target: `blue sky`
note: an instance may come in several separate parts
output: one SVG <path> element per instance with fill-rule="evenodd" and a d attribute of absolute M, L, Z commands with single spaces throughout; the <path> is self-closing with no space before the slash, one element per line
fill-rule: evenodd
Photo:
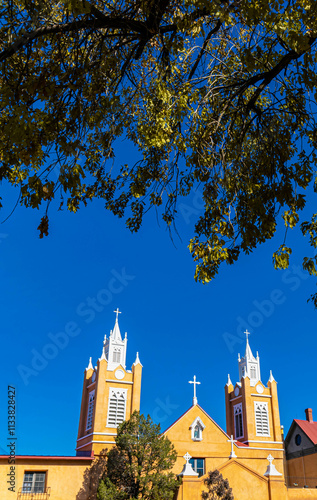
<path fill-rule="evenodd" d="M 14 385 L 17 390 L 17 454 L 73 455 L 75 451 L 84 370 L 91 355 L 94 365 L 101 354 L 103 337 L 113 328 L 115 319 L 114 309 L 118 307 L 122 313 L 119 318 L 121 333 L 128 332 L 127 368 L 131 368 L 138 350 L 143 367 L 141 411 L 152 416 L 164 429 L 192 405 L 193 387 L 188 382 L 195 374 L 201 383 L 197 391 L 198 403 L 225 429 L 224 387 L 229 372 L 234 383 L 238 376 L 237 356 L 244 353 L 245 341 L 243 331 L 247 328 L 251 331 L 250 344 L 254 353 L 259 350 L 262 380 L 266 384 L 271 368 L 278 385 L 281 422 L 287 431 L 293 418 L 304 418 L 304 408 L 312 407 L 317 419 L 317 397 L 313 387 L 316 374 L 316 310 L 306 300 L 315 289 L 315 280 L 300 272 L 302 256 L 312 253 L 297 231 L 290 232 L 288 242 L 294 248 L 290 271 L 274 271 L 272 264 L 272 254 L 283 241 L 282 225 L 277 236 L 232 266 L 225 266 L 215 281 L 207 285 L 195 283 L 193 276 L 195 267 L 187 247 L 195 216 L 201 211 L 201 199 L 199 191 L 183 201 L 178 214 L 177 227 L 180 237 L 175 233 L 172 241 L 162 222 L 158 225 L 155 213 L 149 213 L 139 233 L 133 235 L 125 228 L 124 223 L 103 209 L 101 202 L 97 201 L 75 214 L 51 211 L 50 236 L 40 240 L 37 229 L 42 213 L 38 211 L 17 208 L 11 217 L 0 226 L 1 278 L 1 363 L 2 369 L 1 400 L 1 449 L 5 452 L 7 440 L 7 385 Z M 15 203 L 17 192 L 2 185 L 5 206 L 2 212 L 2 220 L 9 214 Z M 67 345 L 52 352 L 48 347 L 53 337 L 66 329 L 72 334 Z M 306 213 L 313 212 L 313 194 Z M 34 356 L 38 357 L 35 370 L 31 363 Z M 38 358 L 44 352 L 49 361 Z"/>

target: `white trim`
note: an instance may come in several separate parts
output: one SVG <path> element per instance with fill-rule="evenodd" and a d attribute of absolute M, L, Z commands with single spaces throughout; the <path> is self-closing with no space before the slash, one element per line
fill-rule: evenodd
<path fill-rule="evenodd" d="M 111 428 L 115 428 L 126 419 L 127 405 L 127 396 L 128 388 L 121 389 L 110 387 L 109 390 L 108 404 L 107 421 L 106 427 Z"/>
<path fill-rule="evenodd" d="M 93 425 L 95 409 L 95 389 L 94 389 L 88 392 L 88 404 L 86 422 L 86 431 L 90 429 L 92 429 Z"/>
<path fill-rule="evenodd" d="M 251 394 L 251 396 L 262 397 L 270 398 L 272 397 L 271 395 L 259 394 Z"/>
<path fill-rule="evenodd" d="M 234 398 L 230 399 L 230 401 L 234 401 L 240 398 L 242 398 L 242 394 Z"/>
<path fill-rule="evenodd" d="M 77 442 L 86 438 L 93 435 L 95 433 L 92 433 L 88 434 L 85 436 L 77 439 Z"/>
<path fill-rule="evenodd" d="M 233 406 L 233 416 L 234 422 L 235 438 L 236 440 L 244 437 L 244 425 L 243 412 L 242 401 L 241 403 L 237 403 L 237 404 Z M 240 417 L 241 421 L 242 434 L 240 436 L 240 429 L 237 429 L 236 422 L 236 416 L 238 416 L 238 423 Z"/>
<path fill-rule="evenodd" d="M 191 429 L 191 439 L 194 441 L 202 441 L 203 437 L 202 438 L 202 433 L 205 428 L 205 426 L 199 416 L 198 415 L 189 428 Z M 195 437 L 195 431 L 197 425 L 199 428 L 199 437 Z"/>
<path fill-rule="evenodd" d="M 279 441 L 266 441 L 252 440 L 248 440 L 243 442 L 244 443 L 265 443 L 263 442 L 270 444 L 283 444 L 283 442 Z"/>
<path fill-rule="evenodd" d="M 76 447 L 76 450 L 78 450 L 89 445 L 94 443 L 109 444 L 113 444 L 116 442 L 114 441 L 101 441 L 93 440 L 91 441 L 90 441 L 84 445 L 79 446 L 81 447 Z"/>
<path fill-rule="evenodd" d="M 99 435 L 112 436 L 116 436 L 117 434 L 118 433 L 104 432 L 94 432 L 89 434 L 88 434 L 85 436 L 77 439 L 77 442 L 81 440 L 85 439 L 90 436 L 95 435 Z"/>
<path fill-rule="evenodd" d="M 122 384 L 126 384 L 133 385 L 133 382 L 129 381 L 126 381 L 114 379 L 106 379 L 106 382 L 115 383 Z"/>
<path fill-rule="evenodd" d="M 247 449 L 258 450 L 262 450 L 277 451 L 284 452 L 284 450 L 283 449 L 275 448 L 268 448 L 252 447 L 246 447 L 248 448 L 243 447 L 243 448 L 240 449 Z M 283 458 L 282 456 L 281 459 Z"/>

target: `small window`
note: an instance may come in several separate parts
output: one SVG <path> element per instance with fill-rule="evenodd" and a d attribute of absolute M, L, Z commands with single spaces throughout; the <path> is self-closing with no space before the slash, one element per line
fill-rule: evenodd
<path fill-rule="evenodd" d="M 45 488 L 46 472 L 25 472 L 24 475 L 22 490 L 23 493 L 43 493 L 45 492 Z"/>
<path fill-rule="evenodd" d="M 235 437 L 236 439 L 244 437 L 243 436 L 243 422 L 242 407 L 242 403 L 240 403 L 234 406 L 234 419 L 235 433 Z"/>
<path fill-rule="evenodd" d="M 193 470 L 198 473 L 198 477 L 200 477 L 204 475 L 205 473 L 205 459 L 201 458 L 191 458 L 189 461 L 189 462 L 192 466 Z"/>
<path fill-rule="evenodd" d="M 298 433 L 295 437 L 295 444 L 298 446 L 302 445 L 301 444 L 302 438 L 301 440 L 301 435 L 299 434 Z"/>
<path fill-rule="evenodd" d="M 196 425 L 194 429 L 194 439 L 200 440 L 201 438 L 201 428 L 199 424 L 196 424 Z"/>
<path fill-rule="evenodd" d="M 255 366 L 251 366 L 250 373 L 252 379 L 255 379 L 256 377 L 256 368 Z"/>
<path fill-rule="evenodd" d="M 191 424 L 189 428 L 191 431 L 191 439 L 194 441 L 202 441 L 203 439 L 203 431 L 205 427 L 205 426 L 200 417 L 196 417 L 192 424 Z"/>
<path fill-rule="evenodd" d="M 93 416 L 94 406 L 95 395 L 95 391 L 94 390 L 89 393 L 89 399 L 87 417 L 86 430 L 91 429 L 92 425 Z"/>
<path fill-rule="evenodd" d="M 113 352 L 113 362 L 116 363 L 120 363 L 121 359 L 121 353 L 119 349 Z"/>

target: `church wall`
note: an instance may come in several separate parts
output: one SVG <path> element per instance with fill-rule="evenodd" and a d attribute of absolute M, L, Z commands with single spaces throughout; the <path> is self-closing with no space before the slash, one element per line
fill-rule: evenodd
<path fill-rule="evenodd" d="M 289 488 L 288 491 L 288 500 L 307 500 L 311 499 L 312 500 L 317 500 L 317 489 L 299 488 Z"/>
<path fill-rule="evenodd" d="M 8 491 L 9 484 L 7 483 L 9 470 L 8 457 L 0 457 L 0 484 L 1 500 L 27 500 L 32 497 L 32 494 L 26 495 L 19 494 L 22 488 L 24 475 L 25 472 L 46 472 L 46 488 L 49 489 L 50 495 L 40 494 L 34 496 L 34 499 L 38 498 L 45 500 L 76 500 L 76 496 L 83 484 L 84 472 L 91 464 L 93 460 L 73 457 L 69 458 L 26 457 L 17 458 L 15 465 L 15 492 Z M 84 497 L 79 500 L 85 500 Z"/>

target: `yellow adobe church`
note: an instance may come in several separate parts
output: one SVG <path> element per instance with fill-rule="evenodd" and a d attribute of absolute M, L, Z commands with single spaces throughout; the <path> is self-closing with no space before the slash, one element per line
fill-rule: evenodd
<path fill-rule="evenodd" d="M 317 499 L 317 488 L 287 487 L 286 480 L 289 475 L 280 423 L 277 388 L 277 384 L 271 372 L 266 386 L 262 383 L 259 356 L 253 357 L 246 332 L 246 346 L 245 355 L 238 359 L 239 379 L 234 386 L 229 375 L 225 388 L 226 418 L 226 433 L 198 403 L 196 390 L 200 383 L 195 377 L 191 382 L 194 394 L 192 406 L 163 433 L 173 442 L 177 452 L 177 459 L 172 471 L 181 478 L 181 483 L 174 500 L 199 500 L 204 489 L 203 479 L 208 472 L 217 469 L 228 479 L 236 500 L 274 500 Z M 0 456 L 1 500 L 91 500 L 96 498 L 96 482 L 87 483 L 87 473 L 101 451 L 114 445 L 117 426 L 123 421 L 129 418 L 132 412 L 140 408 L 142 366 L 138 353 L 130 371 L 126 367 L 127 345 L 127 334 L 123 339 L 120 332 L 117 309 L 115 325 L 108 338 L 104 338 L 102 353 L 95 368 L 90 360 L 85 371 L 76 452 L 76 456 L 71 457 L 35 456 L 16 456 L 13 467 L 8 456 Z M 298 472 L 292 465 L 292 473 L 295 477 Z M 317 471 L 312 470 L 311 474 L 317 477 Z M 13 479 L 11 468 L 15 468 Z"/>

